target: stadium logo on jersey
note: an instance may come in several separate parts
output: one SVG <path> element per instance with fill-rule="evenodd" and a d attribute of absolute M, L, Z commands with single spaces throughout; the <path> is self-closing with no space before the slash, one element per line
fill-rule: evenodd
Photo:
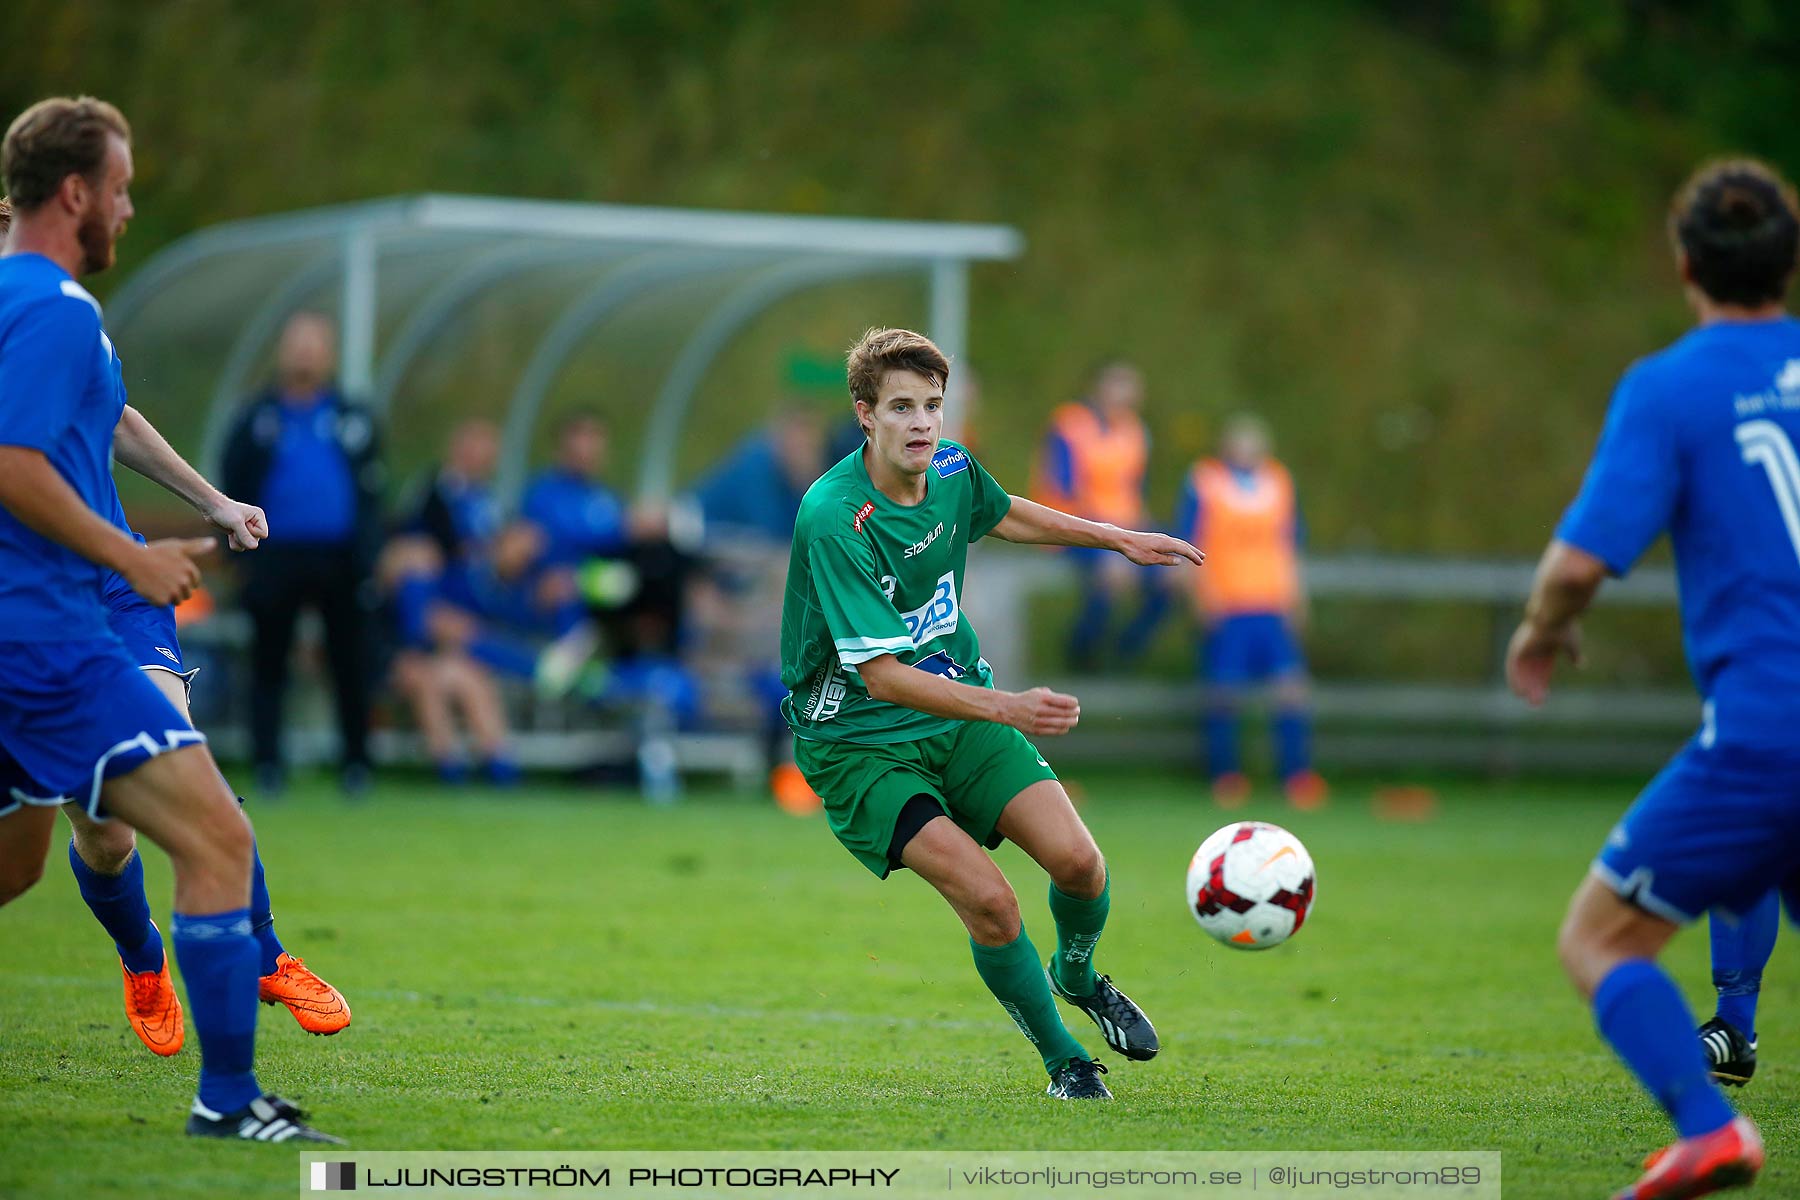
<path fill-rule="evenodd" d="M 931 546 L 944 530 L 944 524 L 940 521 L 934 529 L 922 540 L 908 547 L 904 553 L 904 557 L 909 559 L 918 555 Z"/>
<path fill-rule="evenodd" d="M 947 572 L 941 576 L 931 599 L 917 609 L 901 614 L 915 646 L 922 645 L 933 638 L 956 631 L 959 623 L 959 606 L 956 592 L 954 572 Z"/>
<path fill-rule="evenodd" d="M 970 460 L 968 455 L 961 447 L 947 446 L 940 449 L 933 455 L 932 462 L 940 478 L 946 478 L 968 469 Z"/>
<path fill-rule="evenodd" d="M 179 657 L 169 648 L 157 645 L 154 649 L 175 664 L 179 665 L 180 661 Z"/>
<path fill-rule="evenodd" d="M 872 502 L 866 502 L 857 512 L 853 520 L 853 528 L 858 533 L 863 532 L 864 522 L 875 512 L 875 507 Z"/>

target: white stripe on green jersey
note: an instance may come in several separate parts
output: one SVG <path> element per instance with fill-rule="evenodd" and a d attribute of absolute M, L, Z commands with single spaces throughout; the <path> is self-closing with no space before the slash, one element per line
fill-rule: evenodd
<path fill-rule="evenodd" d="M 961 603 L 969 543 L 989 533 L 1010 511 L 1011 498 L 960 444 L 943 440 L 926 472 L 926 499 L 914 506 L 901 505 L 881 494 L 870 480 L 860 448 L 827 471 L 804 495 L 796 524 L 783 607 L 780 645 L 783 683 L 790 690 L 782 710 L 795 735 L 808 740 L 876 744 L 918 740 L 954 727 L 956 722 L 872 699 L 858 677 L 858 665 L 887 653 L 912 666 L 928 659 L 927 668 L 977 686 L 992 687 L 991 674 Z"/>

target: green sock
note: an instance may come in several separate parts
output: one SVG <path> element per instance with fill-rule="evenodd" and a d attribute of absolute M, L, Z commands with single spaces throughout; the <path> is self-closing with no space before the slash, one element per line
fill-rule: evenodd
<path fill-rule="evenodd" d="M 1096 981 L 1092 960 L 1094 948 L 1104 928 L 1110 908 L 1110 874 L 1097 898 L 1085 900 L 1069 896 L 1052 884 L 1049 890 L 1049 906 L 1055 921 L 1058 938 L 1057 952 L 1051 961 L 1058 984 L 1072 994 L 1085 996 L 1094 992 Z"/>
<path fill-rule="evenodd" d="M 986 985 L 1041 1056 L 1048 1071 L 1075 1057 L 1087 1060 L 1090 1056 L 1067 1030 L 1058 1011 L 1033 944 L 1022 928 L 1019 937 L 1005 946 L 989 947 L 970 941 L 976 969 Z"/>

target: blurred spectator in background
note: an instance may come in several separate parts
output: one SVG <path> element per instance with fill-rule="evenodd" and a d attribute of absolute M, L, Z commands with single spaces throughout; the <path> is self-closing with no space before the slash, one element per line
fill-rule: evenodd
<path fill-rule="evenodd" d="M 1077 516 L 1130 528 L 1144 528 L 1149 435 L 1140 413 L 1144 391 L 1142 375 L 1133 364 L 1112 360 L 1094 372 L 1086 399 L 1056 409 L 1038 458 L 1032 498 Z M 1142 594 L 1139 611 L 1119 636 L 1113 665 L 1132 662 L 1142 654 L 1168 606 L 1168 596 L 1153 568 L 1141 568 L 1105 551 L 1076 547 L 1062 551 L 1076 567 L 1080 582 L 1080 606 L 1067 649 L 1072 668 L 1089 673 L 1105 665 L 1105 644 L 1114 605 L 1135 590 Z"/>
<path fill-rule="evenodd" d="M 1225 426 L 1219 458 L 1198 460 L 1190 470 L 1175 516 L 1175 532 L 1206 552 L 1207 566 L 1192 573 L 1203 636 L 1201 672 L 1208 686 L 1205 726 L 1208 762 L 1216 802 L 1233 808 L 1248 799 L 1249 783 L 1241 768 L 1238 747 L 1239 714 L 1249 688 L 1270 684 L 1277 768 L 1289 801 L 1298 808 L 1317 808 L 1326 800 L 1326 784 L 1311 767 L 1308 679 L 1298 637 L 1306 614 L 1298 557 L 1303 531 L 1291 475 L 1272 455 L 1268 427 L 1258 418 L 1240 414 Z"/>
<path fill-rule="evenodd" d="M 385 548 L 379 573 L 384 592 L 393 600 L 398 635 L 390 669 L 391 685 L 409 704 L 440 780 L 454 785 L 467 781 L 471 765 L 458 733 L 458 720 L 467 731 L 471 750 L 491 781 L 503 785 L 516 781 L 519 772 L 510 752 L 508 722 L 492 669 L 470 651 L 481 635 L 478 619 L 445 600 L 443 593 L 444 558 L 435 541 L 424 535 L 401 535 Z"/>
<path fill-rule="evenodd" d="M 817 406 L 804 398 L 786 400 L 766 426 L 742 440 L 694 486 L 692 495 L 703 515 L 706 540 L 749 537 L 783 545 L 791 540 L 801 498 L 824 469 L 825 421 Z"/>
<path fill-rule="evenodd" d="M 228 492 L 261 506 L 268 515 L 272 537 L 257 554 L 244 557 L 242 602 L 253 623 L 251 727 L 257 781 L 265 792 L 278 792 L 285 783 L 281 739 L 283 701 L 296 622 L 303 607 L 316 608 L 322 617 L 342 747 L 342 784 L 352 794 L 365 790 L 370 775 L 367 745 L 371 681 L 367 667 L 374 593 L 369 579 L 382 534 L 379 503 L 382 480 L 378 432 L 370 412 L 342 396 L 335 386 L 336 336 L 331 320 L 313 312 L 292 316 L 280 336 L 275 386 L 250 401 L 229 438 L 221 480 Z"/>
<path fill-rule="evenodd" d="M 443 461 L 430 475 L 422 497 L 400 523 L 400 532 L 427 536 L 436 544 L 445 562 L 467 557 L 485 548 L 501 529 L 502 509 L 491 488 L 499 456 L 500 442 L 497 426 L 487 419 L 477 418 L 458 423 L 449 436 Z"/>
<path fill-rule="evenodd" d="M 592 557 L 604 557 L 618 553 L 627 543 L 625 507 L 615 492 L 601 482 L 607 459 L 608 431 L 602 419 L 591 411 L 578 411 L 564 418 L 558 426 L 554 464 L 536 475 L 524 494 L 519 514 L 539 527 L 545 535 L 544 562 L 567 567 Z"/>

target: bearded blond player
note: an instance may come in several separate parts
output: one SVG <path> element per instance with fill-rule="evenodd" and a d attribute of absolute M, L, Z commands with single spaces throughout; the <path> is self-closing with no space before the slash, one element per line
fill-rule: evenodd
<path fill-rule="evenodd" d="M 1026 738 L 1067 733 L 1080 719 L 1077 699 L 1042 687 L 1023 692 L 998 691 L 961 604 L 968 544 L 990 534 L 1006 541 L 1109 549 L 1140 565 L 1201 564 L 1201 552 L 1177 538 L 1083 520 L 1006 493 L 960 444 L 940 440 L 949 360 L 927 337 L 901 329 L 872 329 L 848 352 L 848 385 L 866 442 L 816 481 L 803 499 L 793 541 L 781 633 L 784 712 L 796 738 L 796 763 L 823 801 L 835 836 L 866 868 L 883 879 L 896 867 L 908 867 L 938 890 L 967 928 L 978 974 L 1038 1052 L 1049 1075 L 1048 1094 L 1061 1099 L 1110 1099 L 1099 1065 L 1065 1028 L 1052 997 L 1057 995 L 1092 1018 L 1110 1046 L 1130 1059 L 1148 1060 L 1160 1049 L 1151 1021 L 1091 961 L 1108 915 L 1110 892 L 1106 862 L 1044 758 Z M 1047 969 L 1024 930 L 1015 893 L 986 850 L 1012 840 L 1046 870 L 1057 937 Z"/>

